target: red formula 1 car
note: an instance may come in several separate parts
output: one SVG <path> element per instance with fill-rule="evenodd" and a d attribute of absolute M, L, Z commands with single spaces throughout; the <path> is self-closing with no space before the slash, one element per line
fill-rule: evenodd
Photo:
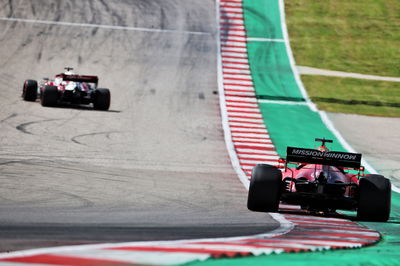
<path fill-rule="evenodd" d="M 110 105 L 110 91 L 107 89 L 97 88 L 98 82 L 98 76 L 82 75 L 78 75 L 72 72 L 71 73 L 72 68 L 66 67 L 66 72 L 57 74 L 53 80 L 46 78 L 42 80 L 39 84 L 34 80 L 25 80 L 23 87 L 22 96 L 25 101 L 36 101 L 37 98 L 40 98 L 42 106 L 55 106 L 58 104 L 66 103 L 73 104 L 84 104 L 86 105 L 92 103 L 94 108 L 98 110 L 108 110 Z"/>
<path fill-rule="evenodd" d="M 318 149 L 310 149 L 287 147 L 287 158 L 280 160 L 281 165 L 277 167 L 265 164 L 258 164 L 253 168 L 248 195 L 248 209 L 252 211 L 267 212 L 277 212 L 280 202 L 287 204 L 300 205 L 303 210 L 319 213 L 332 213 L 338 209 L 357 211 L 357 219 L 371 221 L 388 221 L 390 214 L 391 190 L 391 183 L 389 179 L 377 174 L 364 175 L 364 169 L 361 165 L 361 154 L 331 151 L 326 147 L 324 143 L 332 143 L 332 140 L 322 139 L 315 139 L 322 142 L 322 146 Z"/>

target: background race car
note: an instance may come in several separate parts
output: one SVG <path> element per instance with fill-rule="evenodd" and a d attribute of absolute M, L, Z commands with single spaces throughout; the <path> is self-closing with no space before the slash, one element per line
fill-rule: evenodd
<path fill-rule="evenodd" d="M 83 104 L 87 105 L 92 103 L 94 108 L 98 110 L 107 110 L 109 109 L 111 97 L 109 89 L 101 88 L 97 88 L 99 80 L 97 76 L 85 75 L 78 75 L 72 72 L 71 73 L 72 68 L 66 67 L 66 72 L 58 74 L 51 80 L 47 78 L 44 79 L 38 84 L 36 80 L 26 80 L 23 85 L 22 98 L 26 101 L 35 101 L 39 97 L 42 106 L 55 106 L 62 103 L 75 104 Z"/>
<path fill-rule="evenodd" d="M 248 209 L 253 211 L 268 212 L 278 212 L 280 202 L 288 204 L 300 205 L 302 209 L 323 214 L 331 213 L 339 209 L 357 211 L 357 219 L 369 221 L 388 221 L 390 214 L 391 190 L 391 184 L 390 180 L 380 175 L 373 174 L 365 175 L 364 169 L 361 165 L 361 154 L 331 151 L 324 144 L 333 140 L 315 139 L 322 142 L 322 146 L 317 149 L 310 149 L 287 147 L 287 158 L 279 160 L 281 164 L 277 167 L 265 164 L 258 164 L 253 168 L 248 195 Z"/>

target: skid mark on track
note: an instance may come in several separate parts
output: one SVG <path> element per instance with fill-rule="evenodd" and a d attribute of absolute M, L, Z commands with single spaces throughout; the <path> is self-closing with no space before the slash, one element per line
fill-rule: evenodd
<path fill-rule="evenodd" d="M 77 195 L 70 192 L 62 191 L 58 191 L 59 194 L 64 195 L 67 197 L 77 201 L 81 203 L 81 205 L 74 208 L 84 208 L 91 207 L 95 205 L 94 202 L 91 201 L 87 199 Z"/>
<path fill-rule="evenodd" d="M 35 124 L 45 123 L 48 122 L 62 120 L 60 119 L 44 119 L 46 120 L 33 121 L 20 124 L 16 126 L 16 129 L 20 131 L 25 134 L 35 135 L 33 133 L 26 128 L 28 127 Z"/>
<path fill-rule="evenodd" d="M 1 120 L 0 119 L 0 123 L 3 123 L 15 117 L 17 117 L 17 114 L 16 113 L 12 113 L 12 114 L 5 118 Z"/>
<path fill-rule="evenodd" d="M 4 166 L 18 164 L 22 164 L 26 162 L 23 160 L 13 160 L 1 161 L 1 158 L 0 161 L 0 166 Z"/>
<path fill-rule="evenodd" d="M 106 135 L 104 136 L 108 139 L 110 139 L 110 135 L 112 134 L 119 133 L 123 133 L 119 131 L 109 131 L 105 132 L 99 132 L 83 134 L 75 136 L 71 138 L 71 141 L 78 144 L 87 146 L 88 145 L 82 142 L 77 140 L 78 139 L 86 137 L 91 137 L 101 135 Z"/>

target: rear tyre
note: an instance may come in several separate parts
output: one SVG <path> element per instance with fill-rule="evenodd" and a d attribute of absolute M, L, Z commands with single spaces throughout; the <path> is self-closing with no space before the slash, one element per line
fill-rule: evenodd
<path fill-rule="evenodd" d="M 44 106 L 54 106 L 57 104 L 58 98 L 58 90 L 56 86 L 45 85 L 43 90 L 41 94 L 41 105 Z"/>
<path fill-rule="evenodd" d="M 282 175 L 281 171 L 275 167 L 270 165 L 264 164 L 257 164 L 253 169 L 250 184 L 248 195 L 248 200 L 247 205 L 248 209 L 252 211 L 263 212 L 277 212 L 279 207 L 280 197 L 281 193 Z"/>
<path fill-rule="evenodd" d="M 377 221 L 384 222 L 388 220 L 390 215 L 391 193 L 391 184 L 390 180 L 380 175 L 370 175 L 360 179 L 359 186 L 359 200 L 357 214 L 357 218 L 361 220 L 368 221 Z"/>
<path fill-rule="evenodd" d="M 96 89 L 94 96 L 93 103 L 94 109 L 99 110 L 107 110 L 109 109 L 111 97 L 109 89 L 104 89 L 98 88 L 100 89 Z"/>
<path fill-rule="evenodd" d="M 28 101 L 35 101 L 37 98 L 37 90 L 38 86 L 37 81 L 33 80 L 26 80 L 24 83 L 23 87 L 22 96 L 23 100 Z"/>

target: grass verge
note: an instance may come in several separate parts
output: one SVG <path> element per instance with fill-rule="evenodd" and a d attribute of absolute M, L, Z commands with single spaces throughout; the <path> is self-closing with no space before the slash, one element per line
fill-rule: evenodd
<path fill-rule="evenodd" d="M 319 109 L 334 112 L 350 113 L 367 115 L 393 117 L 400 117 L 400 83 L 393 82 L 375 81 L 358 79 L 317 76 L 302 76 L 302 80 L 313 102 L 316 103 Z"/>
<path fill-rule="evenodd" d="M 356 73 L 400 77 L 400 70 L 398 62 L 400 61 L 399 45 L 400 39 L 400 2 L 396 0 L 346 0 L 324 1 L 294 0 L 286 0 L 285 4 L 287 24 L 292 48 L 298 65 L 302 65 Z"/>
<path fill-rule="evenodd" d="M 398 64 L 400 60 L 400 54 L 398 49 L 400 42 L 400 2 L 396 0 L 345 0 L 325 1 L 285 0 L 286 16 L 291 45 L 297 64 L 306 66 L 366 74 L 400 77 L 400 68 Z M 366 115 L 400 117 L 400 84 L 393 82 L 383 82 L 342 78 L 331 78 L 316 76 L 302 76 L 303 81 L 313 101 L 317 104 L 319 109 L 334 112 L 352 113 Z"/>

